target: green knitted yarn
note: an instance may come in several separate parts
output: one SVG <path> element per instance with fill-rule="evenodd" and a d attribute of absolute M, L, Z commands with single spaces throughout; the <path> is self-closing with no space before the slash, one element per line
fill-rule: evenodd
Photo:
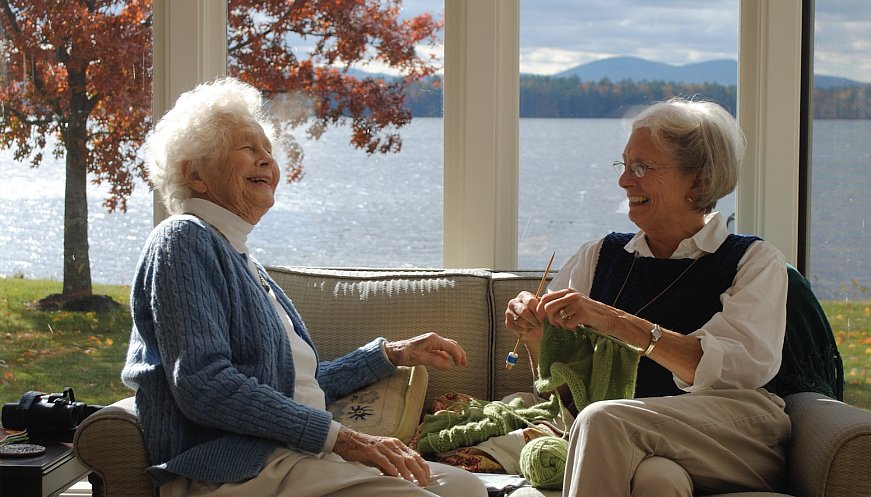
<path fill-rule="evenodd" d="M 527 443 L 520 452 L 520 470 L 528 482 L 536 488 L 557 490 L 562 488 L 567 459 L 568 443 L 565 439 L 554 436 L 544 436 L 534 439 Z"/>
<path fill-rule="evenodd" d="M 531 426 L 536 420 L 552 420 L 558 415 L 560 409 L 558 396 L 553 395 L 550 400 L 528 407 L 524 407 L 522 399 L 517 398 L 507 403 L 499 401 L 482 401 L 474 398 L 466 404 L 458 404 L 459 412 L 447 411 L 426 415 L 419 428 L 419 438 L 415 447 L 418 452 L 422 454 L 446 452 L 457 448 L 473 446 L 495 436 L 500 436 L 525 426 Z"/>
<path fill-rule="evenodd" d="M 539 377 L 534 384 L 540 392 L 555 391 L 560 385 L 567 384 L 571 393 L 577 410 L 581 410 L 592 402 L 608 399 L 633 398 L 639 359 L 638 350 L 614 338 L 597 333 L 589 328 L 582 326 L 575 330 L 556 329 L 545 319 L 543 323 L 544 330 L 538 368 Z"/>

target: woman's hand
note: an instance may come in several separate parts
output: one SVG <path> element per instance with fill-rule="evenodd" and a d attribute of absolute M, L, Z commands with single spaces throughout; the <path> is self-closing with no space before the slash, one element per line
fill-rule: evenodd
<path fill-rule="evenodd" d="M 430 468 L 421 455 L 396 438 L 388 437 L 374 436 L 355 431 L 343 426 L 340 430 L 332 451 L 347 461 L 360 463 L 377 468 L 382 471 L 385 475 L 399 477 L 414 482 L 423 487 L 427 486 L 430 473 Z"/>
<path fill-rule="evenodd" d="M 620 336 L 622 319 L 627 313 L 603 303 L 596 301 L 572 288 L 568 288 L 548 293 L 542 297 L 537 310 L 538 319 L 547 318 L 550 324 L 558 328 L 567 329 L 574 329 L 581 325 L 586 325 L 603 334 L 625 338 Z"/>
<path fill-rule="evenodd" d="M 449 369 L 453 365 L 467 366 L 467 359 L 465 350 L 454 340 L 444 338 L 433 332 L 429 332 L 412 338 L 393 342 L 388 342 L 385 347 L 388 357 L 393 364 L 399 366 L 413 366 L 418 365 L 431 366 L 441 370 Z"/>
<path fill-rule="evenodd" d="M 581 324 L 590 324 L 580 318 L 586 315 L 584 297 L 576 290 L 572 288 L 568 288 L 549 293 L 542 298 L 538 311 L 542 319 L 546 318 L 550 324 L 558 328 L 569 329 L 573 328 Z"/>
<path fill-rule="evenodd" d="M 537 367 L 541 339 L 543 335 L 543 326 L 537 315 L 539 301 L 531 292 L 524 291 L 508 302 L 505 313 L 505 327 L 517 336 L 523 343 L 529 355 L 531 368 L 535 371 Z"/>
<path fill-rule="evenodd" d="M 539 341 L 542 333 L 541 321 L 537 314 L 537 309 L 540 301 L 531 293 L 527 291 L 522 291 L 519 295 L 509 301 L 505 313 L 505 326 L 519 337 L 525 341 Z"/>

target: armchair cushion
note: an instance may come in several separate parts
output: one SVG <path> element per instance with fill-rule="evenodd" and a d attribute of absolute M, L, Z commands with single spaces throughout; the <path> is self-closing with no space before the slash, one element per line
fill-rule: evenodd
<path fill-rule="evenodd" d="M 365 388 L 332 402 L 327 406 L 334 419 L 351 429 L 372 435 L 388 436 L 397 438 L 407 443 L 411 440 L 420 421 L 426 397 L 428 374 L 426 368 L 422 366 L 399 367 L 397 373 Z"/>

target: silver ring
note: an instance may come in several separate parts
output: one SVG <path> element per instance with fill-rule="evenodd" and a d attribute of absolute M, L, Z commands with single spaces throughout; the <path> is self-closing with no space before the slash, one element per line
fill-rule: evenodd
<path fill-rule="evenodd" d="M 564 321 L 568 319 L 569 317 L 566 312 L 565 309 L 561 309 L 560 312 L 560 317 L 562 321 Z"/>
<path fill-rule="evenodd" d="M 516 323 L 517 323 L 517 322 L 519 318 L 518 314 L 517 316 L 516 314 L 513 318 L 513 322 Z"/>

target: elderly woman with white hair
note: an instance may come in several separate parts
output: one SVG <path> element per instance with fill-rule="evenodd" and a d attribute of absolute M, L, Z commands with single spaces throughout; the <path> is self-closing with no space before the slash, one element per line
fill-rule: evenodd
<path fill-rule="evenodd" d="M 781 364 L 786 322 L 787 271 L 783 254 L 759 237 L 730 234 L 722 216 L 713 210 L 718 200 L 734 190 L 745 142 L 734 118 L 718 104 L 677 98 L 647 107 L 634 120 L 622 160 L 614 163 L 629 202 L 628 218 L 640 228 L 636 233 L 614 233 L 583 245 L 553 279 L 546 294 L 539 298 L 525 291 L 509 302 L 505 312 L 505 325 L 525 342 L 534 370 L 539 371 L 550 335 L 563 339 L 580 326 L 597 336 L 611 337 L 640 351 L 633 399 L 604 400 L 583 406 L 572 426 L 563 496 L 691 496 L 743 491 L 783 491 L 786 476 L 785 445 L 791 430 L 782 399 L 763 388 L 776 374 Z M 573 400 L 561 386 L 567 405 Z"/>
<path fill-rule="evenodd" d="M 486 495 L 486 489 L 474 475 L 453 467 L 428 462 L 398 439 L 357 433 L 333 420 L 325 403 L 393 374 L 398 366 L 424 365 L 441 369 L 466 364 L 466 353 L 456 342 L 433 333 L 394 342 L 379 338 L 336 360 L 320 362 L 309 332 L 289 299 L 248 252 L 247 235 L 272 206 L 281 175 L 273 155 L 268 122 L 258 90 L 231 77 L 204 84 L 180 96 L 174 107 L 158 122 L 146 145 L 148 171 L 171 216 L 152 230 L 142 253 L 131 291 L 133 329 L 122 379 L 135 390 L 136 404 L 152 462 L 148 470 L 163 496 L 381 496 Z"/>

